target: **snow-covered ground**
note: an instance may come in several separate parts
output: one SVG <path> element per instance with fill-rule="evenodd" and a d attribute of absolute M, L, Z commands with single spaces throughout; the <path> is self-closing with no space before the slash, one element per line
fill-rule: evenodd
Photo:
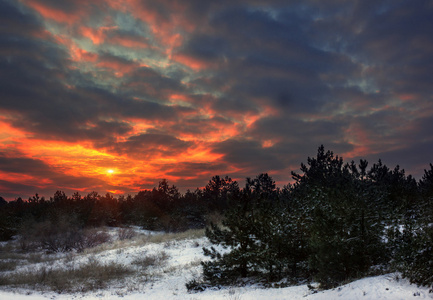
<path fill-rule="evenodd" d="M 78 266 L 94 259 L 105 264 L 115 263 L 125 265 L 135 270 L 134 274 L 122 280 L 111 282 L 108 288 L 92 292 L 69 294 L 60 294 L 55 292 L 26 289 L 12 289 L 5 287 L 0 287 L 0 299 L 24 300 L 69 299 L 123 299 L 127 300 L 144 299 L 227 299 L 231 300 L 266 299 L 376 299 L 433 299 L 433 293 L 429 293 L 429 289 L 409 284 L 407 280 L 399 279 L 398 274 L 390 274 L 362 279 L 331 290 L 315 292 L 311 290 L 305 285 L 274 289 L 263 289 L 257 286 L 251 286 L 208 290 L 198 293 L 188 293 L 185 287 L 185 283 L 192 279 L 200 276 L 201 267 L 199 262 L 203 259 L 202 247 L 210 245 L 204 237 L 189 239 L 168 239 L 163 238 L 159 241 L 155 239 L 147 241 L 140 236 L 134 240 L 118 244 L 114 247 L 101 248 L 97 250 L 74 254 L 56 254 L 55 256 L 58 260 L 37 263 L 41 265 L 46 264 L 55 268 L 65 268 L 71 264 Z M 164 257 L 166 263 L 156 264 L 141 271 L 137 261 L 147 256 Z M 32 266 L 24 265 L 17 268 L 15 272 Z"/>

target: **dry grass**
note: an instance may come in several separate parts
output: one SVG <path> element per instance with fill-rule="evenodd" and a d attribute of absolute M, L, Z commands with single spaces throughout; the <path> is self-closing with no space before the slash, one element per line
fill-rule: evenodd
<path fill-rule="evenodd" d="M 56 257 L 48 256 L 40 252 L 35 252 L 29 253 L 21 250 L 21 249 L 17 242 L 11 241 L 6 245 L 2 245 L 0 248 L 0 271 L 9 271 L 14 269 L 18 265 L 22 265 L 31 263 L 32 264 L 52 261 L 58 259 Z M 13 264 L 16 266 L 12 269 Z"/>
<path fill-rule="evenodd" d="M 157 244 L 164 243 L 169 247 L 173 242 L 182 240 L 191 239 L 195 239 L 203 237 L 205 233 L 204 229 L 192 229 L 183 232 L 171 233 L 162 233 L 154 234 L 150 235 L 142 233 L 138 233 L 130 239 L 120 239 L 107 243 L 102 244 L 95 247 L 84 250 L 83 254 L 96 254 L 104 251 L 113 250 L 119 250 L 121 253 L 122 249 L 132 247 L 140 247 L 150 243 L 155 243 Z"/>
<path fill-rule="evenodd" d="M 103 263 L 94 258 L 106 251 L 115 250 L 119 256 L 124 252 L 129 252 L 128 248 L 135 247 L 142 247 L 150 243 L 168 246 L 178 243 L 177 241 L 200 238 L 204 236 L 204 230 L 191 230 L 175 233 L 160 233 L 151 235 L 134 231 L 134 235 L 129 228 L 117 232 L 114 241 L 103 243 L 94 247 L 85 249 L 81 252 L 73 251 L 64 253 L 48 254 L 41 250 L 34 252 L 23 251 L 18 241 L 12 241 L 0 245 L 0 287 L 17 288 L 45 291 L 54 291 L 60 293 L 83 293 L 103 289 L 114 282 L 124 286 L 126 276 L 130 279 L 140 278 L 140 283 L 133 281 L 132 285 L 142 284 L 143 281 L 154 280 L 163 274 L 175 272 L 178 267 L 167 267 L 167 262 L 170 257 L 164 250 L 156 254 L 148 254 L 144 252 L 127 266 L 116 263 Z M 184 266 L 188 268 L 198 265 L 201 261 L 194 261 Z M 107 233 L 102 230 L 92 230 L 93 234 Z M 85 263 L 78 263 L 88 256 L 92 257 Z M 54 260 L 60 263 L 53 264 Z M 57 267 L 47 266 L 52 265 Z"/>
<path fill-rule="evenodd" d="M 189 269 L 193 268 L 197 266 L 200 266 L 202 261 L 202 259 L 198 258 L 196 259 L 192 261 L 191 261 L 184 266 L 184 268 Z"/>
<path fill-rule="evenodd" d="M 8 252 L 0 252 L 0 261 L 7 260 L 19 260 L 26 259 L 27 255 L 23 254 L 24 253 Z"/>
<path fill-rule="evenodd" d="M 168 242 L 184 240 L 189 239 L 195 239 L 199 238 L 204 237 L 205 232 L 204 229 L 192 229 L 183 232 L 171 233 L 167 233 L 148 236 L 147 241 L 149 243 L 164 243 Z"/>
<path fill-rule="evenodd" d="M 32 288 L 40 290 L 51 290 L 60 293 L 66 292 L 70 293 L 94 291 L 105 288 L 113 280 L 118 280 L 132 274 L 132 270 L 122 265 L 113 263 L 107 264 L 102 264 L 95 259 L 90 259 L 87 263 L 78 267 L 70 266 L 63 269 L 55 269 L 47 267 L 34 268 L 28 271 L 24 271 L 11 274 L 0 276 L 0 285 L 14 287 L 23 287 Z"/>

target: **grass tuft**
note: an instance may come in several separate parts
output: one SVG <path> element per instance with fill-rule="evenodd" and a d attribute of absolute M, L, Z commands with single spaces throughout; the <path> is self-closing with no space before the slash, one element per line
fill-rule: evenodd
<path fill-rule="evenodd" d="M 165 251 L 162 251 L 157 254 L 153 255 L 145 255 L 141 257 L 137 258 L 133 261 L 132 262 L 133 265 L 137 265 L 138 266 L 143 270 L 144 270 L 150 267 L 164 267 L 167 261 L 170 257 Z"/>

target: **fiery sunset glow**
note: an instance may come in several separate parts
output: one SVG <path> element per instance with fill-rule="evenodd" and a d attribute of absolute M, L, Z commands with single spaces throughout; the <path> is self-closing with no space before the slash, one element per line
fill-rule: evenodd
<path fill-rule="evenodd" d="M 229 176 L 237 181 L 267 171 L 281 186 L 291 181 L 290 172 L 315 153 L 320 144 L 349 160 L 365 158 L 372 164 L 380 158 L 389 166 L 397 164 L 418 178 L 433 160 L 433 6 L 431 1 L 289 1 L 176 1 L 112 0 L 108 1 L 6 0 L 0 2 L 0 196 L 10 200 L 35 194 L 50 196 L 58 189 L 70 194 L 76 191 L 125 194 L 154 187 L 163 177 L 183 191 L 204 186 L 213 175 Z"/>

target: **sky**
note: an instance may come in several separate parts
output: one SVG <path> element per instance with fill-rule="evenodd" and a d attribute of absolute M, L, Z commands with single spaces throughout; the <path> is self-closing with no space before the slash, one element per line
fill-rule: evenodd
<path fill-rule="evenodd" d="M 118 0 L 0 0 L 0 196 L 12 200 L 19 196 L 24 198 L 37 193 L 49 197 L 57 190 L 84 195 L 89 192 L 131 194 L 157 186 L 159 181 L 166 179 L 183 191 L 205 186 L 213 175 L 228 176 L 239 182 L 267 171 L 280 187 L 291 181 L 290 171 L 299 171 L 300 163 L 315 155 L 321 143 L 348 162 L 367 158 L 370 167 L 380 159 L 391 169 L 398 165 L 419 180 L 433 159 L 433 1 L 390 0 L 360 1 L 329 0 L 275 1 L 245 0 L 234 1 Z"/>

